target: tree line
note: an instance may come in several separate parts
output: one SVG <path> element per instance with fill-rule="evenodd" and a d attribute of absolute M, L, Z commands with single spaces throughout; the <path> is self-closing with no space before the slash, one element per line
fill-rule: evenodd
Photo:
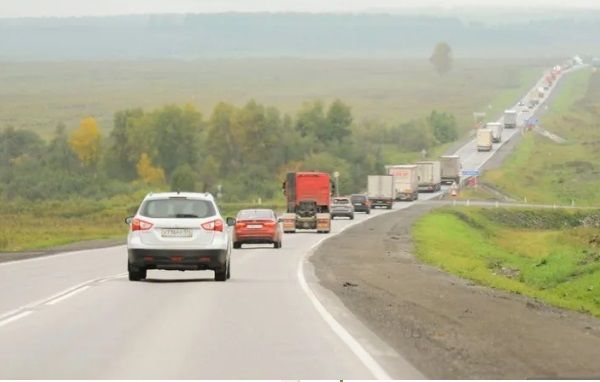
<path fill-rule="evenodd" d="M 136 108 L 115 112 L 111 131 L 105 136 L 94 117 L 84 118 L 78 127 L 69 133 L 64 124 L 59 124 L 50 140 L 46 141 L 30 130 L 5 127 L 0 133 L 0 194 L 3 200 L 23 199 L 27 200 L 62 199 L 77 197 L 100 198 L 131 192 L 141 189 L 221 192 L 225 201 L 245 201 L 258 198 L 269 199 L 279 197 L 281 181 L 287 171 L 340 171 L 340 186 L 343 193 L 358 192 L 365 188 L 367 174 L 383 173 L 389 152 L 415 152 L 457 139 L 457 126 L 452 114 L 435 111 L 422 119 L 390 125 L 372 121 L 355 121 L 349 106 L 338 99 L 328 104 L 321 101 L 305 102 L 294 116 L 251 100 L 241 107 L 222 102 L 215 106 L 207 118 L 191 105 L 170 105 L 149 111 Z"/>

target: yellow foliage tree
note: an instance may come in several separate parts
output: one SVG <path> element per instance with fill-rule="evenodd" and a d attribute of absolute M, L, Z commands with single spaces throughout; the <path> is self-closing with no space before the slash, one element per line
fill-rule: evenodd
<path fill-rule="evenodd" d="M 156 185 L 165 183 L 165 174 L 162 168 L 153 166 L 151 161 L 149 157 L 146 153 L 142 153 L 138 162 L 136 166 L 138 175 L 144 182 L 148 184 L 152 184 Z"/>
<path fill-rule="evenodd" d="M 94 165 L 98 162 L 100 154 L 100 141 L 101 137 L 99 128 L 96 120 L 92 117 L 87 117 L 82 120 L 79 128 L 72 133 L 69 142 L 70 146 L 77 155 L 80 161 L 87 166 Z"/>

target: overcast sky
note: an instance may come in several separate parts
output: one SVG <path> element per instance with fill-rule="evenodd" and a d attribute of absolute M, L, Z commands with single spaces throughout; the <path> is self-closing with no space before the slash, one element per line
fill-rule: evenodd
<path fill-rule="evenodd" d="M 236 11 L 241 12 L 254 12 L 267 11 L 276 12 L 289 11 L 312 12 L 352 12 L 396 9 L 400 10 L 417 6 L 421 7 L 440 6 L 448 7 L 453 6 L 498 6 L 515 8 L 566 7 L 591 8 L 600 8 L 600 0 L 440 0 L 0 0 L 0 17 L 19 17 L 105 15 L 150 13 L 195 13 Z"/>

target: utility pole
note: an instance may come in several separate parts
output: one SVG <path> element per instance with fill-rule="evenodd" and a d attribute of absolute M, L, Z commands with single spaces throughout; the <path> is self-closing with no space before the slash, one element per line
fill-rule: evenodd
<path fill-rule="evenodd" d="M 335 192 L 337 198 L 339 195 L 339 179 L 340 173 L 337 171 L 336 170 L 333 174 L 335 183 Z"/>

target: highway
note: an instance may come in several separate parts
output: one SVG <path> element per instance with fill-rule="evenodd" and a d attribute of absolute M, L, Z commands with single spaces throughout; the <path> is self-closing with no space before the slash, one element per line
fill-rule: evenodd
<path fill-rule="evenodd" d="M 300 233 L 285 235 L 282 250 L 258 246 L 234 251 L 232 256 L 232 279 L 225 283 L 212 282 L 213 272 L 149 271 L 146 282 L 129 282 L 126 277 L 126 250 L 124 246 L 67 253 L 0 264 L 0 379 L 128 379 L 132 378 L 155 379 L 327 379 L 422 378 L 421 374 L 361 324 L 335 298 L 319 287 L 307 258 L 317 244 L 350 226 L 390 211 L 376 210 L 369 216 L 357 212 L 355 220 L 334 220 L 332 234 Z M 457 151 L 465 168 L 479 169 L 495 152 L 477 153 L 472 140 Z M 504 130 L 504 142 L 520 130 Z M 440 194 L 420 194 L 420 200 L 432 199 Z M 394 210 L 408 207 L 413 203 L 396 203 Z"/>

